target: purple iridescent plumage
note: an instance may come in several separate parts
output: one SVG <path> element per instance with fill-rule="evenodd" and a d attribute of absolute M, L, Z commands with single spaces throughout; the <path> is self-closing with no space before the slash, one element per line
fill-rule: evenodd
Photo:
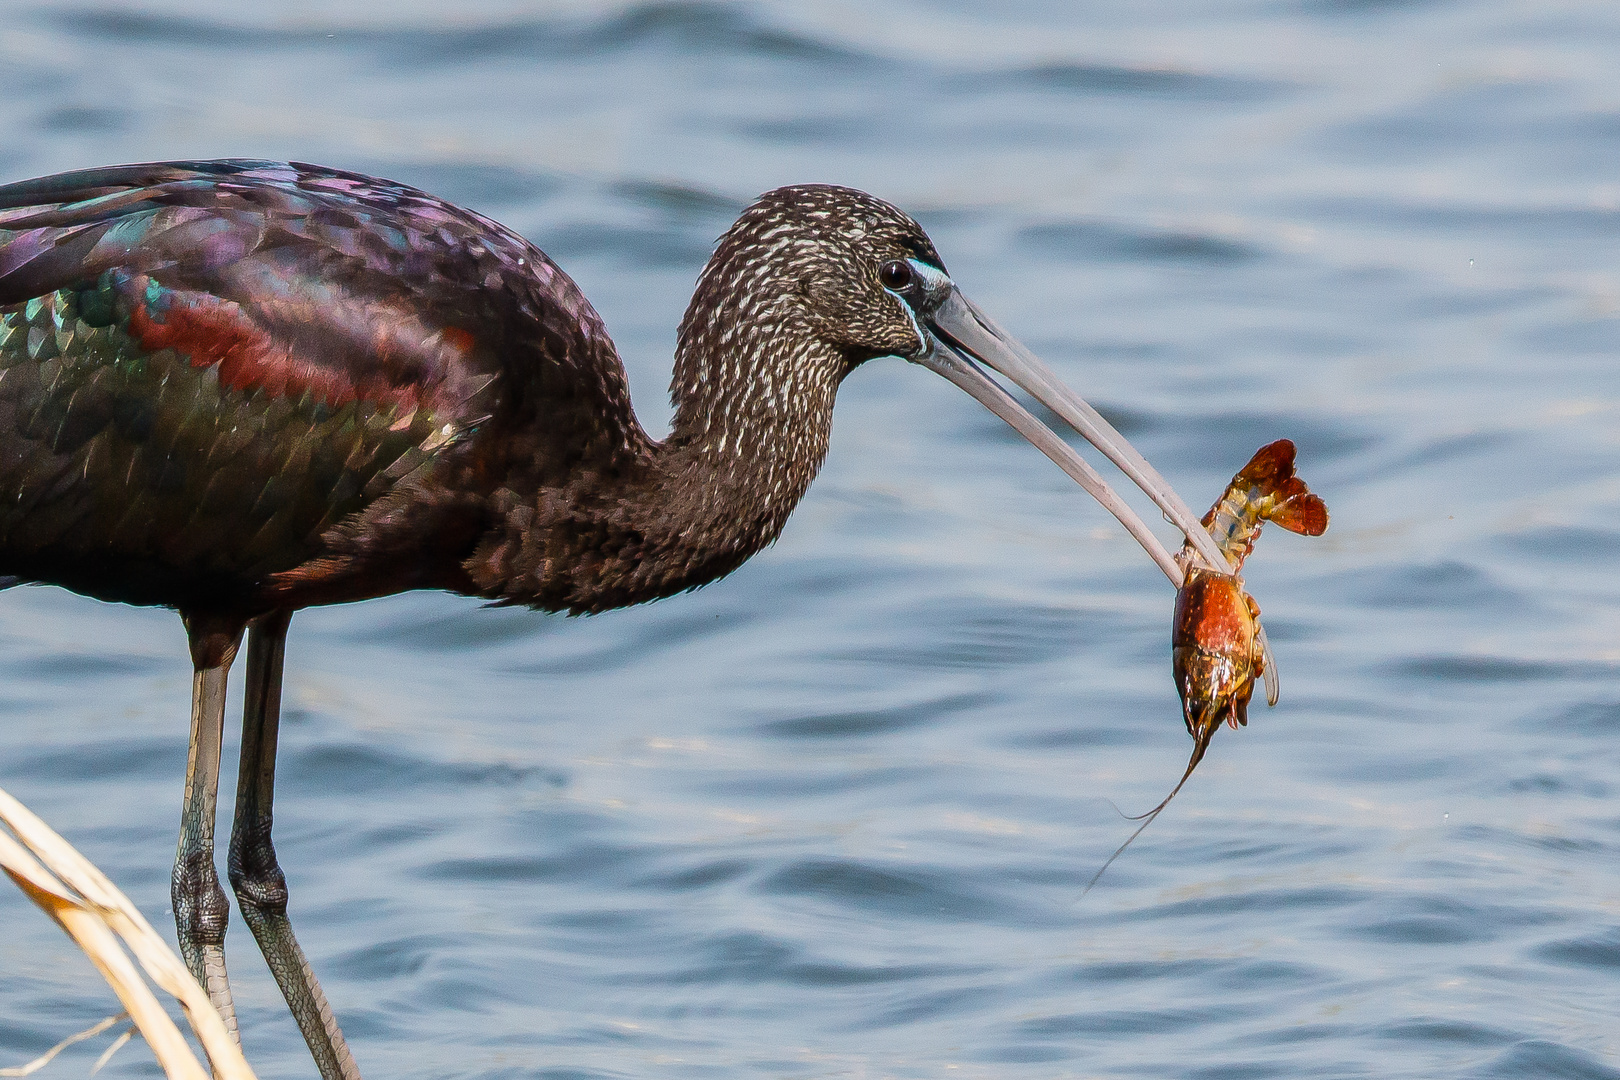
<path fill-rule="evenodd" d="M 429 584 L 480 592 L 461 566 L 483 521 L 479 504 L 513 471 L 509 453 L 550 455 L 562 467 L 581 447 L 566 442 L 583 428 L 612 429 L 619 452 L 636 433 L 623 376 L 601 322 L 570 280 L 532 245 L 492 222 L 410 188 L 309 166 L 224 162 L 103 169 L 0 188 L 0 313 L 7 339 L 0 354 L 0 493 L 0 569 L 108 598 L 186 606 L 220 597 L 251 608 L 275 600 L 318 602 Z M 549 447 L 473 439 L 480 427 L 511 425 L 539 413 L 554 417 Z M 485 484 L 456 491 L 472 475 Z"/>

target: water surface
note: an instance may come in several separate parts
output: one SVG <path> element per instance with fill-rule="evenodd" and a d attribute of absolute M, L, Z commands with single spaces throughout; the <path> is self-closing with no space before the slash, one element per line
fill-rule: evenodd
<path fill-rule="evenodd" d="M 833 181 L 869 189 L 918 214 L 962 286 L 1108 412 L 1193 503 L 1206 503 L 1259 444 L 1287 435 L 1335 516 L 1320 542 L 1268 533 L 1248 570 L 1281 664 L 1284 701 L 1216 742 L 1187 790 L 1080 904 L 1079 889 L 1129 830 L 1110 805 L 1145 810 L 1179 777 L 1188 748 L 1168 673 L 1169 588 L 1121 530 L 1039 455 L 945 382 L 895 360 L 875 362 L 844 384 L 829 463 L 779 544 L 718 585 L 641 609 L 574 621 L 424 593 L 297 616 L 291 639 L 276 834 L 299 928 L 368 1076 L 1620 1077 L 1620 583 L 1620 403 L 1612 363 L 1620 345 L 1620 10 L 1608 3 L 1209 1 L 1083 9 L 1070 3 L 524 4 L 267 5 L 171 0 L 139 4 L 11 3 L 0 39 L 0 175 L 10 179 L 117 161 L 242 155 L 319 161 L 418 183 L 531 236 L 577 278 L 616 334 L 645 422 L 662 432 L 673 331 L 710 244 L 754 194 L 782 182 Z M 189 675 L 178 618 L 33 588 L 0 593 L 0 782 L 82 846 L 163 926 L 184 762 Z M 21 1061 L 113 1010 L 89 963 L 15 892 L 0 893 L 0 1064 Z M 228 939 L 247 1051 L 264 1078 L 313 1075 L 304 1048 L 240 921 Z M 41 1075 L 80 1075 L 100 1048 L 87 1045 Z M 114 1059 L 113 1075 L 156 1073 L 138 1046 Z"/>

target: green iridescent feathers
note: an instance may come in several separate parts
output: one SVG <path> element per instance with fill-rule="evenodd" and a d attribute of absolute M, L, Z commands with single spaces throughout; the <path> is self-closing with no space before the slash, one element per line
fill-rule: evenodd
<path fill-rule="evenodd" d="M 222 386 L 217 364 L 200 365 L 174 349 L 145 350 L 117 317 L 118 301 L 106 284 L 99 288 L 57 291 L 0 313 L 0 513 L 0 545 L 19 556 L 53 547 L 91 557 L 106 550 L 233 576 L 254 577 L 287 567 L 290 554 L 312 552 L 323 532 L 423 464 L 448 438 L 439 419 L 424 409 L 354 400 L 336 407 L 306 392 L 297 398 Z"/>

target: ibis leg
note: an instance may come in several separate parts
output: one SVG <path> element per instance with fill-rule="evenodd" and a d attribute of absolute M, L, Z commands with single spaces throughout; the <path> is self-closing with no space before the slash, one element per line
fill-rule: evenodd
<path fill-rule="evenodd" d="M 240 642 L 243 626 L 240 620 L 183 612 L 194 664 L 193 697 L 185 799 L 171 892 L 181 953 L 194 976 L 202 985 L 234 1036 L 237 1026 L 225 965 L 224 943 L 229 907 L 214 862 L 214 826 L 227 676 Z"/>
<path fill-rule="evenodd" d="M 228 870 L 239 907 L 287 1001 L 324 1080 L 359 1080 L 358 1069 L 322 990 L 296 938 L 287 914 L 288 894 L 284 876 L 278 864 L 271 838 L 275 767 L 285 640 L 291 612 L 273 612 L 251 623 L 248 635 L 246 691 L 241 759 L 234 824 L 229 848 Z"/>

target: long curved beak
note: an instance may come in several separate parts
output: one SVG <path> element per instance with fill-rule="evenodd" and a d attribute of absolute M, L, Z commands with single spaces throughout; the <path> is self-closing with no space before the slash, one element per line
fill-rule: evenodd
<path fill-rule="evenodd" d="M 938 283 L 945 286 L 913 307 L 929 338 L 927 351 L 911 359 L 949 379 L 995 413 L 1055 462 L 1119 520 L 1179 589 L 1184 575 L 1174 559 L 1138 515 L 1072 447 L 1026 409 L 985 372 L 981 364 L 1006 377 L 1061 418 L 1117 465 L 1191 542 L 1207 565 L 1228 574 L 1232 569 L 1196 515 L 1145 458 L 1087 402 L 1063 383 L 1049 368 L 974 305 L 948 279 Z"/>

